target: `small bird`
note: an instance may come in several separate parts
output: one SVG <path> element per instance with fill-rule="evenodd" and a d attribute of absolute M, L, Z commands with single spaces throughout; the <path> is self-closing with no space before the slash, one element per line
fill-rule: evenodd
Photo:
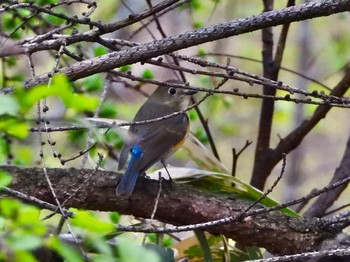
<path fill-rule="evenodd" d="M 130 126 L 127 137 L 120 154 L 118 170 L 123 169 L 130 155 L 130 159 L 126 171 L 122 177 L 116 189 L 117 196 L 128 196 L 133 192 L 138 176 L 144 174 L 146 170 L 158 161 L 164 162 L 165 159 L 177 150 L 179 146 L 183 143 L 186 135 L 189 129 L 189 120 L 186 113 L 182 113 L 173 117 L 167 118 L 163 120 L 140 125 L 134 125 Z M 177 80 L 167 80 L 165 84 L 158 87 L 141 107 L 137 113 L 133 121 L 142 121 L 162 117 L 183 110 L 188 106 L 190 95 L 195 94 L 196 91 L 181 89 L 167 86 L 166 83 L 170 83 L 182 84 Z"/>

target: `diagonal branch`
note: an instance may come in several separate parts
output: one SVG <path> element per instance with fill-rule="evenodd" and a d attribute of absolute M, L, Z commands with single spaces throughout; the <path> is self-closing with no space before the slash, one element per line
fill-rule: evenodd
<path fill-rule="evenodd" d="M 269 174 L 277 163 L 281 160 L 284 153 L 287 154 L 299 146 L 302 141 L 309 132 L 325 117 L 332 107 L 328 105 L 321 105 L 317 107 L 314 113 L 310 118 L 305 120 L 294 130 L 290 134 L 284 138 L 280 140 L 279 144 L 273 149 L 271 149 L 271 154 L 269 159 L 264 164 L 264 168 L 259 171 L 266 174 Z M 345 70 L 345 74 L 338 84 L 334 88 L 329 95 L 339 96 L 340 97 L 344 95 L 348 91 L 350 87 L 350 65 Z M 261 176 L 265 176 L 262 173 Z"/>
<path fill-rule="evenodd" d="M 263 13 L 263 14 L 246 18 L 238 19 L 223 23 L 218 24 L 178 35 L 169 37 L 159 40 L 133 47 L 129 49 L 111 53 L 102 56 L 89 59 L 61 69 L 60 72 L 66 74 L 72 80 L 76 80 L 94 74 L 103 72 L 128 64 L 144 61 L 151 58 L 193 46 L 220 39 L 255 31 L 264 28 L 322 16 L 329 16 L 329 15 L 350 10 L 350 0 L 325 0 L 323 1 L 318 1 Z M 24 85 L 28 88 L 41 83 L 46 83 L 49 78 L 46 73 L 32 80 L 28 80 Z"/>

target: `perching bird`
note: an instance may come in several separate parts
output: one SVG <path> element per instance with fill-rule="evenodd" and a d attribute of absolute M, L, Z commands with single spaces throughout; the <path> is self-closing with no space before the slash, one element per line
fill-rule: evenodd
<path fill-rule="evenodd" d="M 118 185 L 115 194 L 127 196 L 133 192 L 138 176 L 144 174 L 146 170 L 158 161 L 163 161 L 170 155 L 175 152 L 178 147 L 182 144 L 189 129 L 189 120 L 186 113 L 182 113 L 173 117 L 150 123 L 139 125 L 132 125 L 129 129 L 127 138 L 121 151 L 118 170 L 121 170 L 125 165 L 130 154 L 129 162 L 127 168 Z M 161 84 L 141 107 L 137 113 L 133 121 L 142 121 L 162 117 L 183 110 L 188 106 L 190 95 L 197 93 L 194 91 L 171 87 Z M 181 84 L 182 82 L 175 80 L 169 80 L 164 83 L 172 83 Z"/>

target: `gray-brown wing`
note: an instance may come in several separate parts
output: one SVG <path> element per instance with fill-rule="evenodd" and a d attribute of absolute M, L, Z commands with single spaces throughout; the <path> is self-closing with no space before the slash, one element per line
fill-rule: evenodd
<path fill-rule="evenodd" d="M 135 144 L 139 144 L 141 140 L 147 140 L 153 137 L 157 136 L 158 133 L 162 131 L 157 128 L 159 126 L 159 122 L 149 124 L 141 125 L 134 125 L 129 127 L 128 136 L 125 140 L 123 147 L 121 151 L 119 159 L 118 170 L 123 169 L 126 163 L 131 149 Z M 151 100 L 147 100 L 141 107 L 138 111 L 133 120 L 133 121 L 140 121 L 152 119 L 160 117 L 172 113 L 172 112 L 169 108 L 159 104 L 154 104 Z"/>
<path fill-rule="evenodd" d="M 130 150 L 136 144 L 147 149 L 153 145 L 157 137 L 159 142 L 165 148 L 159 149 L 159 153 L 166 151 L 167 144 L 171 148 L 172 143 L 176 144 L 177 136 L 182 137 L 181 131 L 186 133 L 188 126 L 188 118 L 186 114 L 182 114 L 171 118 L 161 121 L 143 125 L 134 125 L 130 126 L 128 134 L 129 136 L 126 140 L 121 152 L 118 168 L 120 170 L 124 167 L 127 161 Z M 152 119 L 168 115 L 174 112 L 171 108 L 155 102 L 149 99 L 141 107 L 132 121 L 140 121 Z M 165 140 L 170 137 L 175 141 L 169 141 L 169 143 Z M 175 131 L 179 133 L 172 136 L 171 133 Z M 169 131 L 166 131 L 162 134 L 165 129 L 164 127 L 167 127 Z M 147 156 L 148 159 L 151 156 Z M 164 141 L 162 140 L 164 136 Z"/>
<path fill-rule="evenodd" d="M 131 143 L 125 142 L 123 146 L 120 154 L 118 166 L 118 170 L 119 170 L 123 169 L 127 161 L 129 153 L 132 147 L 130 144 Z"/>
<path fill-rule="evenodd" d="M 162 121 L 157 125 L 153 125 L 153 129 L 148 129 L 148 133 L 143 133 L 143 136 L 138 139 L 138 145 L 142 148 L 143 152 L 141 159 L 137 163 L 138 169 L 141 173 L 145 172 L 148 168 L 158 161 L 165 158 L 175 151 L 182 142 L 186 135 L 189 123 L 187 115 L 186 114 L 173 117 L 176 119 L 172 119 L 172 118 Z"/>

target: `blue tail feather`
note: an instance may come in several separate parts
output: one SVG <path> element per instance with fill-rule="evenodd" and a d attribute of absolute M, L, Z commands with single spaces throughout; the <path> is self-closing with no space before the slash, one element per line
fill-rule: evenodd
<path fill-rule="evenodd" d="M 125 196 L 129 196 L 133 191 L 136 184 L 137 179 L 139 174 L 137 171 L 132 172 L 134 173 L 128 173 L 126 172 L 122 177 L 116 189 L 116 194 L 119 196 L 123 195 Z"/>
<path fill-rule="evenodd" d="M 125 173 L 120 180 L 120 181 L 116 189 L 116 194 L 119 196 L 123 195 L 125 196 L 129 196 L 133 191 L 136 184 L 137 179 L 139 175 L 139 170 L 135 169 L 137 161 L 141 158 L 142 154 L 142 151 L 140 147 L 136 145 L 132 148 L 131 153 L 131 158 L 126 171 Z"/>

